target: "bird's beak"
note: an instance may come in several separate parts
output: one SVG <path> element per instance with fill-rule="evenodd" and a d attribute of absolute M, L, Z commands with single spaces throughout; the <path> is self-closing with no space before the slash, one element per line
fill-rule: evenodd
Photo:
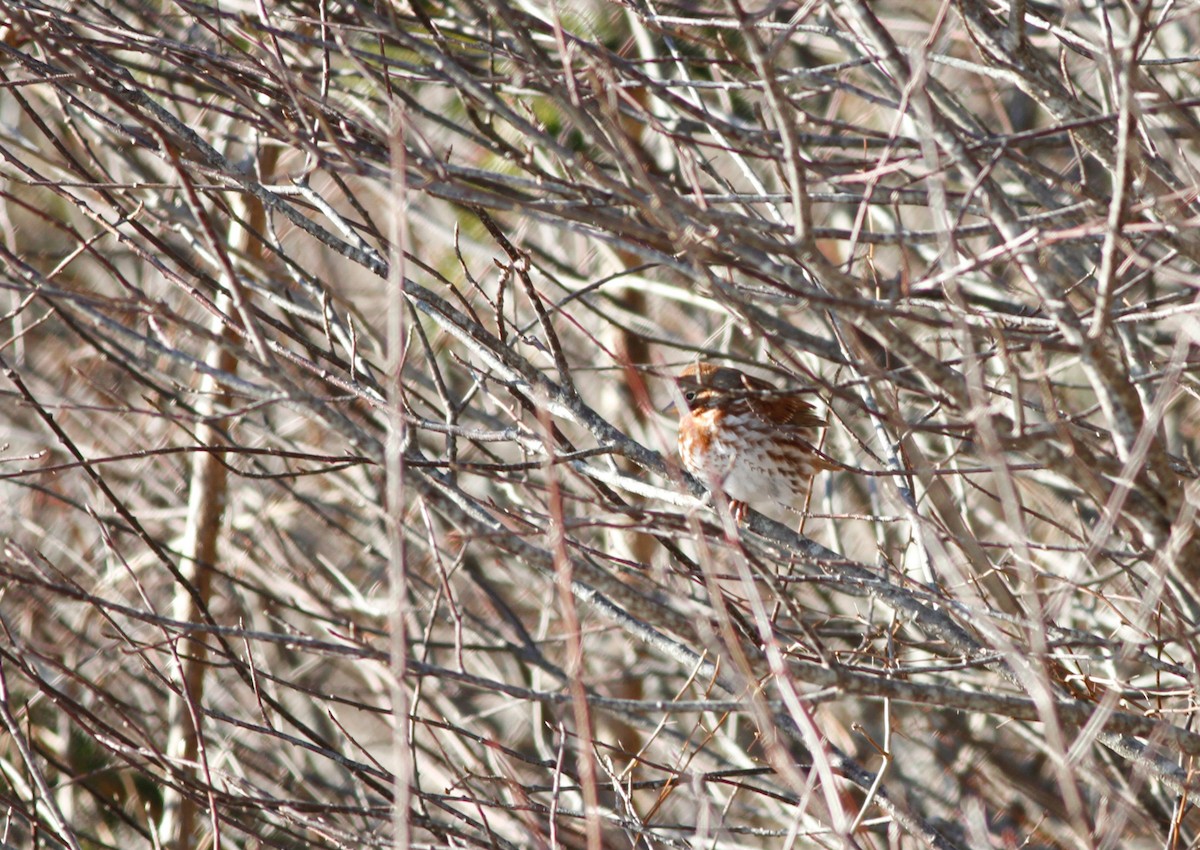
<path fill-rule="evenodd" d="M 667 388 L 669 395 L 669 402 L 659 409 L 660 414 L 682 417 L 688 412 L 690 406 L 684 396 L 683 391 L 677 382 L 671 381 L 667 384 Z"/>
<path fill-rule="evenodd" d="M 669 393 L 669 402 L 658 411 L 662 414 L 667 415 L 681 416 L 681 411 L 688 411 L 688 406 L 680 388 L 676 383 L 673 382 L 668 385 Z"/>

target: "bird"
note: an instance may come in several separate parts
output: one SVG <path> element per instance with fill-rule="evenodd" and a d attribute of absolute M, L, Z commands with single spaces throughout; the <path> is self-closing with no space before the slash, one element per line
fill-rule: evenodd
<path fill-rule="evenodd" d="M 728 498 L 731 515 L 740 525 L 745 519 L 749 507 L 772 504 L 793 507 L 808 491 L 813 477 L 821 470 L 837 468 L 837 464 L 814 445 L 820 429 L 826 425 L 814 406 L 793 389 L 780 390 L 768 382 L 730 367 L 701 362 L 688 365 L 675 379 L 687 409 L 679 409 L 678 448 L 683 466 L 711 490 L 721 492 Z"/>

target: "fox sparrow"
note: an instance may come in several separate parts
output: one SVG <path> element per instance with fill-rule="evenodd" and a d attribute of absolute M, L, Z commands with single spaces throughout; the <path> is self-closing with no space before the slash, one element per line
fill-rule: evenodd
<path fill-rule="evenodd" d="M 814 407 L 793 390 L 779 390 L 764 381 L 728 367 L 699 363 L 687 367 L 676 380 L 688 410 L 680 412 L 678 446 L 683 465 L 711 489 L 722 491 L 730 500 L 730 508 L 736 521 L 743 521 L 748 504 L 777 504 L 790 506 L 807 493 L 812 477 L 819 471 L 837 466 L 813 445 L 817 429 L 827 424 L 816 413 Z"/>

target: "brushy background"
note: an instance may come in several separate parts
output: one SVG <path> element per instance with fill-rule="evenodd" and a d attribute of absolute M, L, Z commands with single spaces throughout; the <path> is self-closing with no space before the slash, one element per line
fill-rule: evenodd
<path fill-rule="evenodd" d="M 162 2 L 0 2 L 0 791 L 3 847 L 185 848 L 1180 848 L 1198 845 L 1195 710 L 1200 599 L 1196 282 L 1200 261 L 1200 5 L 1195 0 L 683 2 Z M 822 446 L 847 468 L 820 476 L 808 504 L 736 527 L 675 464 L 670 376 L 698 357 L 721 359 L 785 386 L 807 388 L 830 421 Z"/>

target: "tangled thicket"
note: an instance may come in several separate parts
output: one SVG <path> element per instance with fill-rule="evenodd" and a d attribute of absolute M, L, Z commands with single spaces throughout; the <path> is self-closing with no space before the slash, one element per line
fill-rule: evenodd
<path fill-rule="evenodd" d="M 1200 842 L 1193 720 L 1200 624 L 1197 326 L 1200 10 L 1197 0 L 716 3 L 589 2 L 46 2 L 0 0 L 0 235 L 3 551 L 0 555 L 0 788 L 4 847 L 573 847 L 586 848 L 1190 847 Z M 784 385 L 812 387 L 829 421 L 822 448 L 846 467 L 822 474 L 804 511 L 734 523 L 675 463 L 670 376 L 697 357 L 722 360 Z"/>

